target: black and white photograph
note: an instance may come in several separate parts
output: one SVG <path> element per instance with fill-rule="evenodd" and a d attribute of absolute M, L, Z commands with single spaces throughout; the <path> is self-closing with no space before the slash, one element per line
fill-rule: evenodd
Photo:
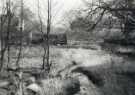
<path fill-rule="evenodd" d="M 0 95 L 135 95 L 135 28 L 135 0 L 0 0 Z"/>

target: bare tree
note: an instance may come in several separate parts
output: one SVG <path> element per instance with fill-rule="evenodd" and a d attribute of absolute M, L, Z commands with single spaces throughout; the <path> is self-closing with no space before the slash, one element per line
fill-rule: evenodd
<path fill-rule="evenodd" d="M 3 14 L 7 14 L 5 13 L 6 11 L 6 7 L 5 9 L 4 4 L 3 2 L 2 9 L 2 13 L 0 17 L 0 23 L 1 21 L 0 26 L 1 24 L 0 28 L 0 32 L 1 42 L 1 49 L 0 54 L 1 52 L 0 61 L 0 69 L 1 71 L 4 63 L 3 62 L 3 61 L 6 49 L 6 45 L 4 43 L 4 34 L 3 36 L 4 25 L 6 20 L 6 16 Z"/>
<path fill-rule="evenodd" d="M 40 0 L 37 1 L 38 5 L 37 3 L 38 12 L 38 16 L 40 24 L 40 32 L 42 33 L 43 39 L 45 43 L 43 43 L 44 54 L 43 55 L 43 64 L 42 68 L 48 72 L 49 72 L 51 68 L 50 57 L 50 33 L 53 29 L 52 28 L 54 23 L 56 19 L 55 18 L 59 11 L 53 10 L 54 8 L 55 10 L 56 5 L 57 4 L 52 1 L 54 0 L 46 0 L 47 8 L 42 11 L 40 6 L 40 2 L 39 2 Z M 45 26 L 43 25 L 45 24 L 47 28 L 46 31 L 47 31 L 46 34 L 44 30 L 43 30 Z M 44 17 L 41 13 L 47 14 L 47 16 L 46 16 L 47 18 L 44 18 Z M 52 6 L 53 4 L 53 8 Z"/>
<path fill-rule="evenodd" d="M 19 64 L 19 63 L 21 56 L 22 52 L 22 48 L 23 34 L 23 0 L 21 0 L 21 11 L 20 16 L 21 14 L 20 19 L 20 46 L 18 56 L 16 63 L 18 68 L 20 67 Z"/>
<path fill-rule="evenodd" d="M 118 1 L 113 0 L 109 1 L 97 0 L 97 2 L 93 3 L 94 4 L 88 2 L 85 0 L 83 0 L 85 4 L 86 4 L 88 8 L 85 10 L 91 18 L 92 19 L 96 20 L 95 21 L 95 23 L 92 28 L 93 29 L 98 25 L 96 24 L 100 23 L 104 16 L 109 13 L 114 17 L 115 17 L 120 20 L 121 24 L 123 24 L 124 28 L 123 26 L 124 30 L 123 28 L 124 31 L 123 32 L 126 38 L 128 39 L 128 35 L 130 32 L 128 31 L 132 31 L 134 24 L 133 26 L 134 20 L 134 8 L 135 10 L 134 5 L 134 0 L 116 0 Z M 94 19 L 95 17 L 96 14 L 96 19 Z"/>
<path fill-rule="evenodd" d="M 5 11 L 6 9 L 6 14 L 2 14 L 1 17 L 1 68 L 0 66 L 1 69 L 0 70 L 4 69 L 3 68 L 3 64 L 4 66 L 3 60 L 5 53 L 5 52 L 7 48 L 8 56 L 8 65 L 10 62 L 10 44 L 9 46 L 10 35 L 11 21 L 12 17 L 11 8 L 10 4 L 11 4 L 10 0 L 6 1 L 6 6 Z M 5 24 L 8 24 L 6 26 L 8 27 L 6 28 L 7 30 L 4 29 Z M 8 23 L 5 23 L 6 22 Z"/>
<path fill-rule="evenodd" d="M 38 11 L 38 16 L 40 24 L 40 31 L 42 34 L 43 42 L 47 42 L 46 41 L 46 40 L 44 36 L 43 29 L 43 23 L 40 13 L 40 4 L 39 0 L 36 1 L 38 1 L 37 5 Z M 43 55 L 43 64 L 42 69 L 44 70 L 46 65 L 45 64 L 46 60 L 45 62 L 46 53 L 47 49 L 46 50 L 46 45 L 43 43 L 44 54 Z"/>
<path fill-rule="evenodd" d="M 10 29 L 11 25 L 11 15 L 12 17 L 11 12 L 11 1 L 9 0 L 7 3 L 7 14 L 8 20 L 7 33 L 7 42 L 6 40 L 8 51 L 8 64 L 10 64 L 10 41 L 9 43 L 10 38 L 10 34 L 11 28 Z"/>
<path fill-rule="evenodd" d="M 51 28 L 51 0 L 48 0 L 48 12 L 47 25 L 47 68 L 48 70 L 46 71 L 50 71 L 50 61 L 49 63 L 50 56 L 49 58 L 50 54 L 49 49 L 50 51 L 49 46 L 49 36 Z"/>

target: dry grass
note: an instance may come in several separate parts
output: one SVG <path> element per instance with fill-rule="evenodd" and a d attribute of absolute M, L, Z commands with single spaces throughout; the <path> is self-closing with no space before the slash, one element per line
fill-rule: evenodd
<path fill-rule="evenodd" d="M 81 91 L 76 95 L 99 95 L 100 92 L 98 88 L 97 88 L 91 83 L 88 80 L 84 75 L 72 74 L 71 75 L 70 71 L 72 68 L 72 61 L 76 61 L 78 66 L 86 66 L 84 67 L 91 66 L 97 66 L 103 64 L 110 66 L 114 63 L 118 63 L 119 64 L 114 64 L 120 67 L 119 62 L 121 65 L 123 62 L 123 58 L 112 55 L 100 50 L 94 50 L 78 48 L 67 48 L 51 47 L 50 50 L 50 61 L 52 64 L 51 70 L 50 73 L 53 76 L 57 75 L 57 74 L 60 70 L 64 69 L 64 71 L 61 74 L 63 79 L 67 77 L 67 74 L 69 78 L 70 77 L 78 78 L 80 80 L 81 86 Z M 24 68 L 29 67 L 41 67 L 42 63 L 43 49 L 39 46 L 35 46 L 37 47 L 27 47 L 23 48 L 23 55 L 20 64 L 20 66 Z M 61 82 L 61 80 L 56 78 L 52 79 L 48 79 L 43 82 L 43 83 L 45 86 L 43 91 L 46 91 L 47 95 L 52 95 L 56 93 L 57 91 L 58 93 L 63 90 L 61 90 L 62 84 L 60 84 Z M 17 53 L 16 49 L 12 48 L 11 55 L 11 62 L 10 66 L 14 66 L 17 54 Z M 127 67 L 126 63 L 125 66 L 126 67 Z M 65 69 L 63 68 L 67 68 Z M 115 83 L 114 85 L 116 85 Z M 58 95 L 60 95 L 59 93 Z M 6 60 L 5 61 L 6 63 Z M 119 71 L 119 68 L 118 69 Z"/>

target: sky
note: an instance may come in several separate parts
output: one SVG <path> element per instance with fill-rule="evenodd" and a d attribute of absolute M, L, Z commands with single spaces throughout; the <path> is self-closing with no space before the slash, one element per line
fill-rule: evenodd
<path fill-rule="evenodd" d="M 83 3 L 82 4 L 82 0 L 51 0 L 52 4 L 52 16 L 53 14 L 52 18 L 53 22 L 52 20 L 53 25 L 56 25 L 54 26 L 58 25 L 63 18 L 63 15 L 68 12 L 72 9 L 76 10 L 77 9 L 81 7 L 82 7 Z M 47 0 L 39 0 L 40 4 L 39 2 L 40 6 L 40 13 L 44 21 L 46 20 L 47 14 Z M 35 0 L 24 0 L 24 4 L 30 8 L 36 15 L 37 13 L 37 2 L 39 1 Z"/>
<path fill-rule="evenodd" d="M 54 26 L 58 26 L 61 22 L 61 21 L 64 17 L 62 16 L 66 16 L 63 14 L 69 15 L 67 14 L 70 10 L 74 9 L 73 10 L 81 9 L 83 7 L 84 3 L 83 4 L 82 0 L 51 0 L 52 4 L 52 23 Z M 37 15 L 38 15 L 37 11 L 38 12 L 37 4 L 38 0 L 23 0 L 25 7 L 26 5 L 29 9 L 30 8 L 31 11 Z M 44 22 L 46 22 L 47 16 L 47 0 L 39 0 L 40 7 L 40 11 L 41 17 L 42 17 Z M 2 3 L 3 2 L 7 0 L 0 0 L 0 7 Z M 17 0 L 15 1 L 19 2 L 22 0 Z M 13 1 L 15 0 L 10 0 Z M 90 1 L 92 0 L 88 0 Z M 70 13 L 69 14 L 70 16 Z"/>

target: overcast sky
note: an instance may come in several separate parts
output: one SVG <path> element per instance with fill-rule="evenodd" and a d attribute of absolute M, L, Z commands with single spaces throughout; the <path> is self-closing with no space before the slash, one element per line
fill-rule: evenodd
<path fill-rule="evenodd" d="M 59 23 L 61 20 L 62 18 L 63 20 L 63 15 L 73 9 L 74 10 L 75 10 L 82 7 L 83 5 L 82 0 L 51 0 L 52 4 L 52 9 L 53 21 L 53 25 L 59 25 L 55 23 Z M 47 15 L 47 0 L 39 0 L 40 4 L 40 12 L 43 19 L 44 17 L 44 21 L 46 21 Z M 33 13 L 37 14 L 37 4 L 38 0 L 24 0 L 24 5 L 30 8 L 32 12 L 35 12 Z M 2 3 L 3 2 L 7 0 L 0 0 L 0 7 Z M 15 0 L 21 2 L 20 1 L 22 0 Z M 13 1 L 14 1 L 14 0 L 10 0 Z"/>
<path fill-rule="evenodd" d="M 52 8 L 53 20 L 54 18 L 53 24 L 59 23 L 59 20 L 60 22 L 64 14 L 65 13 L 72 9 L 76 9 L 80 8 L 83 4 L 81 0 L 51 0 L 52 4 Z M 37 0 L 24 0 L 24 4 L 28 6 L 34 13 L 37 13 Z M 46 13 L 47 9 L 47 0 L 39 0 L 40 2 L 40 11 L 42 15 L 42 16 L 44 19 L 45 21 L 47 13 L 47 11 Z"/>

